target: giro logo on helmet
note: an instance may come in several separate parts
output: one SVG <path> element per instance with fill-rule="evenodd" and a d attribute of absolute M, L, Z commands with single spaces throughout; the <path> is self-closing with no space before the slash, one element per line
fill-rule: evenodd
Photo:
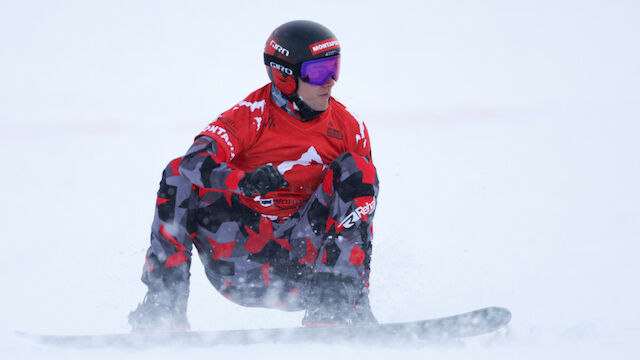
<path fill-rule="evenodd" d="M 286 56 L 289 56 L 290 52 L 285 48 L 278 44 L 275 40 L 271 40 L 270 42 L 270 46 L 274 48 L 277 51 Z"/>
<path fill-rule="evenodd" d="M 309 47 L 313 55 L 317 55 L 318 53 L 325 52 L 331 50 L 336 49 L 340 47 L 338 40 L 335 38 L 331 38 L 309 45 Z"/>
<path fill-rule="evenodd" d="M 290 69 L 280 64 L 279 64 L 272 61 L 270 63 L 270 67 L 274 68 L 280 71 L 289 75 L 293 75 L 293 70 Z"/>

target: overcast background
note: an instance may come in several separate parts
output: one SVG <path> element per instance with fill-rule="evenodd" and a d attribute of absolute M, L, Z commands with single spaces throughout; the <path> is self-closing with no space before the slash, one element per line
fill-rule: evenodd
<path fill-rule="evenodd" d="M 0 298 L 0 350 L 5 358 L 171 358 L 183 356 L 279 358 L 307 354 L 310 359 L 344 355 L 383 359 L 400 354 L 407 358 L 630 358 L 640 353 L 639 220 L 640 51 L 638 45 L 640 5 L 635 1 L 276 1 L 0 1 L 0 214 L 2 294 Z M 471 338 L 455 346 L 416 344 L 385 348 L 379 345 L 266 345 L 201 349 L 160 349 L 147 351 L 50 349 L 16 337 L 14 331 L 73 334 L 127 332 L 126 316 L 142 298 L 145 290 L 139 281 L 160 173 L 168 161 L 185 153 L 193 137 L 215 117 L 268 81 L 262 61 L 263 44 L 274 27 L 293 19 L 313 19 L 332 29 L 342 43 L 342 70 L 333 94 L 368 124 L 382 188 L 376 218 L 371 284 L 373 308 L 380 321 L 399 321 L 448 315 L 490 305 L 506 306 L 513 311 L 512 325 L 498 337 Z M 224 299 L 207 282 L 198 259 L 193 264 L 189 317 L 194 330 L 297 326 L 303 314 L 242 308 Z"/>

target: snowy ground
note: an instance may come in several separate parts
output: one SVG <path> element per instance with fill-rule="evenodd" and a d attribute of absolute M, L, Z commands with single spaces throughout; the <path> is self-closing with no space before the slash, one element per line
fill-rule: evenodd
<path fill-rule="evenodd" d="M 392 357 L 459 359 L 628 358 L 640 356 L 640 267 L 638 263 L 640 231 L 640 144 L 640 53 L 637 44 L 639 6 L 633 1 L 325 1 L 314 5 L 306 2 L 120 1 L 0 1 L 0 162 L 2 166 L 0 221 L 4 246 L 0 254 L 0 272 L 3 276 L 0 317 L 0 353 L 3 359 L 167 358 L 184 357 L 325 358 L 331 356 L 385 359 Z M 267 81 L 260 57 L 265 39 L 274 26 L 294 18 L 309 18 L 328 25 L 342 39 L 344 67 L 334 93 L 369 125 L 382 189 L 376 218 L 372 284 L 372 305 L 381 322 L 440 316 L 491 305 L 507 306 L 514 314 L 508 333 L 440 346 L 422 344 L 387 348 L 378 345 L 292 346 L 268 345 L 203 349 L 158 349 L 145 351 L 56 349 L 37 345 L 13 335 L 16 330 L 47 333 L 98 333 L 127 331 L 126 315 L 144 295 L 140 275 L 160 172 L 167 161 L 187 150 L 191 138 L 215 116 Z M 199 261 L 194 261 L 189 316 L 195 330 L 299 325 L 301 314 L 238 307 L 222 298 L 206 281 Z"/>

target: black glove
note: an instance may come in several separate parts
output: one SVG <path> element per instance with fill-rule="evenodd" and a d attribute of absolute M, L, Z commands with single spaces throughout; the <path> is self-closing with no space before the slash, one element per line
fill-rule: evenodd
<path fill-rule="evenodd" d="M 245 175 L 240 181 L 238 185 L 239 190 L 246 196 L 251 196 L 257 194 L 263 196 L 267 193 L 281 188 L 289 186 L 283 175 L 272 165 L 264 165 Z"/>

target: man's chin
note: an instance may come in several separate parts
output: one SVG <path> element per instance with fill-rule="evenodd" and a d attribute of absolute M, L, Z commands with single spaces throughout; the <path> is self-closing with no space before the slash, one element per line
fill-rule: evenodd
<path fill-rule="evenodd" d="M 329 106 L 330 98 L 325 101 L 327 102 L 321 102 L 316 110 L 317 111 L 323 111 L 327 110 Z"/>

